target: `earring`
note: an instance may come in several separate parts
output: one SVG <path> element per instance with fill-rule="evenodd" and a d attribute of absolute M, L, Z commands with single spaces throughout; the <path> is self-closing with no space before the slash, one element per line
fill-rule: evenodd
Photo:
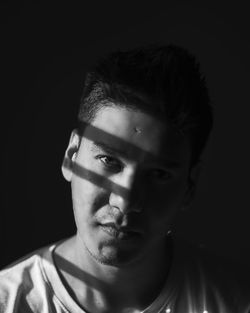
<path fill-rule="evenodd" d="M 72 158 L 73 163 L 74 162 L 76 158 L 76 153 L 77 152 L 73 153 Z"/>

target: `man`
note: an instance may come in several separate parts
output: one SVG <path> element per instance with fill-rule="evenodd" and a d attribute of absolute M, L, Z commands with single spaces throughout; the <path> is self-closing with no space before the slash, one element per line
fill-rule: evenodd
<path fill-rule="evenodd" d="M 207 89 L 196 60 L 184 49 L 174 46 L 151 46 L 124 52 L 112 53 L 99 61 L 87 74 L 79 112 L 79 126 L 72 133 L 62 167 L 64 178 L 71 183 L 73 208 L 77 229 L 75 236 L 35 252 L 3 271 L 0 277 L 0 312 L 89 312 L 93 313 L 114 312 L 172 312 L 177 313 L 214 312 L 250 312 L 250 299 L 248 290 L 239 288 L 230 271 L 230 276 L 224 275 L 219 266 L 212 264 L 203 254 L 192 247 L 172 239 L 171 228 L 177 215 L 191 206 L 199 172 L 200 157 L 212 127 L 212 116 Z"/>

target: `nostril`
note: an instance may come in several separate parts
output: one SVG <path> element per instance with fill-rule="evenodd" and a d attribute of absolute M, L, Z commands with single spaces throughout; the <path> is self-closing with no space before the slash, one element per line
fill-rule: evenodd
<path fill-rule="evenodd" d="M 113 192 L 111 192 L 109 198 L 109 203 L 111 207 L 116 208 L 120 211 L 122 211 L 123 212 L 126 208 L 128 204 L 127 201 L 127 199 L 120 195 Z"/>
<path fill-rule="evenodd" d="M 131 195 L 126 198 L 114 193 L 110 193 L 109 201 L 109 205 L 114 208 L 116 208 L 123 214 L 125 214 L 129 212 L 136 212 L 138 213 L 142 211 L 142 205 L 141 201 L 138 200 L 140 199 L 133 197 L 132 199 Z"/>

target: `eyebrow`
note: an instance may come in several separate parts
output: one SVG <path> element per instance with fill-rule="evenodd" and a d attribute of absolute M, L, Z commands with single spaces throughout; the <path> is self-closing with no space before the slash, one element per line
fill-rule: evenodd
<path fill-rule="evenodd" d="M 94 141 L 93 144 L 92 150 L 94 150 L 93 148 L 100 150 L 100 149 L 106 152 L 106 153 L 120 155 L 120 156 L 124 156 L 128 158 L 129 158 L 127 151 L 120 149 L 116 147 L 112 147 L 112 146 L 104 142 Z"/>
<path fill-rule="evenodd" d="M 112 147 L 112 146 L 104 142 L 93 142 L 92 152 L 95 149 L 102 150 L 107 153 L 110 154 L 118 155 L 122 157 L 123 156 L 124 158 L 124 156 L 129 159 L 133 159 L 128 155 L 128 151 L 120 149 L 116 147 Z M 163 158 L 154 159 L 154 157 L 151 161 L 154 163 L 158 164 L 160 166 L 164 166 L 173 169 L 178 169 L 181 167 L 181 163 L 177 161 L 167 160 Z M 148 153 L 148 154 L 152 155 L 149 153 Z"/>

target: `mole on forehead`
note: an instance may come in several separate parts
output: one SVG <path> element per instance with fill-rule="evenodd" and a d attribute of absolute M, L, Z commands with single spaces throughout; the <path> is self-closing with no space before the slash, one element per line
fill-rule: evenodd
<path fill-rule="evenodd" d="M 137 126 L 135 127 L 134 128 L 135 133 L 141 133 L 142 132 L 142 128 Z"/>

